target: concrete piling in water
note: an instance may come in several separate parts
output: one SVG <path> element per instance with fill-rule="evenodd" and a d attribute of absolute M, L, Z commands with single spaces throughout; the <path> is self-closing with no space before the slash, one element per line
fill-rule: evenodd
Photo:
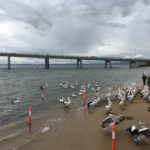
<path fill-rule="evenodd" d="M 77 59 L 77 69 L 82 69 L 82 59 Z"/>
<path fill-rule="evenodd" d="M 11 69 L 11 61 L 10 63 L 11 59 L 10 61 L 10 56 L 8 56 L 8 69 Z"/>
<path fill-rule="evenodd" d="M 108 64 L 110 69 L 111 67 L 112 69 L 112 61 L 110 60 L 105 60 L 105 68 L 108 68 Z"/>
<path fill-rule="evenodd" d="M 45 57 L 45 69 L 49 69 L 49 57 Z"/>

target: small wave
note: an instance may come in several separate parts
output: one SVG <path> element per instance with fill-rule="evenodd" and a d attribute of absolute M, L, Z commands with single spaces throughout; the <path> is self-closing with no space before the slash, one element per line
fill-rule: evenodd
<path fill-rule="evenodd" d="M 48 122 L 50 125 L 55 125 L 53 124 L 57 123 L 61 122 L 65 120 L 65 118 L 61 118 L 57 117 L 59 118 L 49 119 Z"/>
<path fill-rule="evenodd" d="M 61 88 L 59 87 L 56 87 L 52 88 L 52 90 L 57 90 Z"/>
<path fill-rule="evenodd" d="M 0 142 L 2 142 L 9 139 L 13 138 L 20 135 L 21 133 L 21 131 L 16 131 L 18 132 L 12 133 L 4 137 L 0 138 Z"/>

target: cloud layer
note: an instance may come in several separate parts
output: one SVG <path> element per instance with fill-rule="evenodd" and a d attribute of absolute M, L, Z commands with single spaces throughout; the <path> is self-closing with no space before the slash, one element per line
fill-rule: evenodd
<path fill-rule="evenodd" d="M 100 0 L 57 0 L 53 1 L 45 0 L 4 0 L 6 1 L 0 0 L 0 41 L 1 51 L 11 51 L 26 53 L 24 52 L 33 53 L 58 54 L 75 55 L 93 55 L 108 56 L 112 55 L 129 56 L 135 55 L 143 57 L 150 54 L 150 44 L 149 40 L 150 36 L 150 27 L 149 29 L 150 21 L 150 1 L 148 0 Z"/>

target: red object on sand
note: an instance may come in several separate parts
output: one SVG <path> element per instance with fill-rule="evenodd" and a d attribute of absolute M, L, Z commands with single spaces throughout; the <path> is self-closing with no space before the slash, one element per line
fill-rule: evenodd
<path fill-rule="evenodd" d="M 87 100 L 86 92 L 84 92 L 83 95 L 83 109 L 85 112 L 86 108 L 86 98 Z"/>
<path fill-rule="evenodd" d="M 31 126 L 32 124 L 32 107 L 33 106 L 29 105 L 28 112 L 28 125 Z"/>
<path fill-rule="evenodd" d="M 115 134 L 116 128 L 115 124 L 112 124 L 112 150 L 116 150 L 116 139 Z"/>

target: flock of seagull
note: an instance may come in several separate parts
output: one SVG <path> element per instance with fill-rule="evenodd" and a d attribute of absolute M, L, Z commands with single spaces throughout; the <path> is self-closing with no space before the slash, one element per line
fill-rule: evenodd
<path fill-rule="evenodd" d="M 122 110 L 124 108 L 126 103 L 131 103 L 135 100 L 134 98 L 138 95 L 139 97 L 140 95 L 142 99 L 145 100 L 150 103 L 150 95 L 149 88 L 147 85 L 141 86 L 137 86 L 136 83 L 132 83 L 131 85 L 127 84 L 121 89 L 120 87 L 114 92 L 115 98 L 117 98 L 119 101 L 119 105 Z M 133 137 L 134 142 L 138 143 L 143 141 L 144 143 L 149 144 L 150 144 L 150 129 L 145 126 L 146 125 L 148 124 L 140 122 L 136 125 L 133 125 L 127 128 L 126 131 L 130 133 Z M 112 103 L 110 99 L 110 92 L 107 96 L 106 94 L 106 98 L 108 102 L 108 105 L 105 106 L 106 112 L 107 113 L 109 113 L 109 116 L 105 118 L 104 119 L 102 122 L 102 127 L 104 130 L 105 131 L 111 131 L 112 124 L 114 124 L 116 125 L 121 123 L 122 121 L 126 120 L 130 120 L 134 119 L 131 117 L 120 115 L 121 116 L 116 116 L 112 115 L 110 111 L 111 111 L 112 107 Z M 148 107 L 148 111 L 150 111 L 150 107 Z"/>
<path fill-rule="evenodd" d="M 59 86 L 63 88 L 69 88 L 76 89 L 76 91 L 74 90 L 71 95 L 66 98 L 63 97 L 63 96 L 58 100 L 66 107 L 68 107 L 71 103 L 71 97 L 73 98 L 79 95 L 83 95 L 85 92 L 92 91 L 94 99 L 93 100 L 88 102 L 87 105 L 87 107 L 89 110 L 94 108 L 98 103 L 105 100 L 106 102 L 105 109 L 106 113 L 110 113 L 112 109 L 113 104 L 112 99 L 115 99 L 118 103 L 120 108 L 123 109 L 124 109 L 127 103 L 132 103 L 137 94 L 140 93 L 144 100 L 145 98 L 149 103 L 150 101 L 150 97 L 149 88 L 146 84 L 144 87 L 138 86 L 137 86 L 136 82 L 134 82 L 130 84 L 124 84 L 123 88 L 119 87 L 117 83 L 115 81 L 112 87 L 107 88 L 107 90 L 105 93 L 105 95 L 102 95 L 102 88 L 100 84 L 100 83 L 97 82 L 94 84 L 90 82 L 89 81 L 86 85 L 84 82 L 81 86 L 77 81 L 75 83 L 63 82 L 59 83 Z M 78 89 L 80 90 L 77 90 Z"/>
<path fill-rule="evenodd" d="M 108 100 L 108 105 L 105 106 L 106 112 L 106 113 L 110 113 L 110 112 L 112 109 L 112 101 L 110 99 L 110 95 L 114 98 L 119 101 L 119 105 L 121 109 L 124 109 L 126 104 L 128 103 L 128 104 L 133 102 L 135 97 L 138 95 L 136 94 L 140 94 L 142 98 L 148 102 L 150 102 L 150 96 L 149 87 L 146 85 L 145 84 L 142 88 L 142 86 L 138 86 L 137 87 L 136 82 L 134 82 L 130 84 L 124 84 L 124 87 L 123 88 L 117 87 L 117 90 L 116 90 L 111 94 L 110 94 L 110 90 L 109 92 L 106 96 L 107 102 Z"/>
<path fill-rule="evenodd" d="M 118 100 L 118 103 L 121 109 L 124 109 L 126 105 L 126 103 L 132 103 L 138 92 L 139 93 L 140 93 L 142 98 L 146 100 L 148 101 L 146 102 L 150 102 L 150 96 L 149 87 L 146 85 L 142 86 L 144 87 L 138 86 L 137 86 L 136 82 L 134 82 L 130 84 L 124 84 L 123 88 L 119 87 L 117 83 L 115 81 L 112 87 L 108 87 L 106 92 L 104 93 L 106 94 L 101 94 L 103 93 L 101 84 L 99 82 L 93 83 L 89 82 L 86 84 L 87 83 L 79 84 L 78 80 L 73 83 L 65 82 L 58 83 L 61 88 L 70 89 L 68 88 L 74 89 L 74 90 L 71 95 L 66 98 L 63 97 L 65 96 L 60 97 L 59 102 L 63 104 L 66 107 L 70 106 L 71 102 L 71 99 L 77 97 L 77 96 L 81 96 L 87 92 L 91 91 L 93 92 L 92 96 L 93 94 L 93 100 L 90 100 L 87 104 L 87 106 L 88 110 L 92 109 L 100 102 L 105 100 L 106 102 L 105 109 L 106 113 L 110 113 L 113 107 L 112 99 Z M 22 102 L 20 97 L 17 97 L 13 99 L 10 101 L 14 104 Z M 48 83 L 46 83 L 43 85 L 43 89 L 45 89 L 48 85 Z M 42 91 L 42 95 L 43 97 L 43 93 Z"/>
<path fill-rule="evenodd" d="M 121 88 L 115 81 L 112 87 L 105 88 L 107 89 L 102 88 L 101 84 L 97 82 L 95 83 L 88 82 L 87 84 L 85 83 L 81 84 L 77 81 L 73 83 L 65 82 L 58 83 L 60 88 L 70 89 L 74 89 L 71 95 L 66 98 L 63 96 L 59 98 L 59 102 L 63 104 L 64 107 L 69 107 L 72 101 L 70 100 L 78 96 L 82 96 L 85 98 L 86 93 L 88 92 L 88 95 L 92 96 L 91 100 L 92 99 L 94 100 L 89 101 L 86 105 L 89 111 L 95 107 L 101 102 L 106 102 L 105 106 L 104 104 L 106 114 L 109 114 L 109 117 L 107 117 L 103 120 L 102 124 L 102 128 L 106 130 L 111 129 L 111 125 L 114 121 L 117 125 L 126 119 L 128 120 L 129 119 L 125 116 L 121 115 L 122 116 L 115 116 L 111 114 L 111 112 L 113 108 L 113 102 L 117 102 L 120 108 L 120 109 L 124 109 L 126 106 L 126 104 L 128 104 L 132 103 L 137 95 L 138 94 L 145 100 L 150 103 L 150 90 L 148 86 L 146 85 L 142 86 L 138 86 L 135 81 L 134 83 L 128 84 L 127 83 Z M 133 139 L 136 141 L 141 139 L 147 137 L 147 134 L 150 138 L 150 130 L 144 126 L 140 124 L 140 128 L 135 128 L 137 127 L 133 125 L 126 130 L 132 135 L 136 135 L 137 139 Z M 41 97 L 44 97 L 44 89 L 48 86 L 48 82 L 40 87 L 41 93 Z M 14 104 L 22 102 L 20 97 L 16 97 L 16 98 L 10 101 Z M 44 133 L 48 130 L 50 130 L 48 128 L 44 128 L 42 132 Z M 148 111 L 150 111 L 150 107 L 148 107 Z"/>
<path fill-rule="evenodd" d="M 118 85 L 115 81 L 112 87 L 106 88 L 105 92 L 98 82 L 94 84 L 90 82 L 86 84 L 80 85 L 77 81 L 74 83 L 65 82 L 58 84 L 63 88 L 71 88 L 75 89 L 76 87 L 76 91 L 73 91 L 72 96 L 71 94 L 72 98 L 77 96 L 78 95 L 82 95 L 86 92 L 92 91 L 95 98 L 91 101 L 88 102 L 87 105 L 88 110 L 90 110 L 97 106 L 98 103 L 102 102 L 102 101 L 107 103 L 104 105 L 106 114 L 109 114 L 109 116 L 105 118 L 102 122 L 102 128 L 106 131 L 111 131 L 111 129 L 112 123 L 119 124 L 123 121 L 126 120 L 131 120 L 134 118 L 127 116 L 121 115 L 117 116 L 111 115 L 111 111 L 113 107 L 113 102 L 118 103 L 120 109 L 125 109 L 126 105 L 134 102 L 136 96 L 141 96 L 145 101 L 150 102 L 150 92 L 148 85 L 140 86 L 135 82 L 128 84 L 126 82 L 122 88 L 118 86 Z M 137 143 L 143 141 L 145 141 L 145 139 L 149 139 L 150 135 L 150 130 L 146 127 L 145 126 L 146 124 L 139 122 L 137 126 L 133 125 L 127 128 L 127 130 L 134 138 L 133 140 Z M 71 103 L 71 99 L 68 95 L 68 98 L 66 99 L 62 96 L 59 101 L 66 107 L 68 107 Z M 103 93 L 104 95 L 101 94 Z"/>
<path fill-rule="evenodd" d="M 92 104 L 93 103 L 94 104 L 100 100 L 100 98 L 98 94 L 99 94 L 101 87 L 99 83 L 97 81 L 94 86 L 95 87 L 93 87 L 91 82 L 86 83 L 88 84 L 83 83 L 83 85 L 79 85 L 79 82 L 77 81 L 74 83 L 65 82 L 59 83 L 59 86 L 66 89 L 71 88 L 76 90 L 76 91 L 73 91 L 71 95 L 71 96 L 66 97 L 68 98 L 64 98 L 64 96 L 60 97 L 59 102 L 63 104 L 66 108 L 67 107 L 71 104 L 71 98 L 69 97 L 76 98 L 74 97 L 80 96 L 86 93 L 87 91 L 92 90 L 95 94 L 97 97 L 97 99 L 93 100 Z M 78 89 L 79 89 L 78 92 L 77 89 Z"/>

